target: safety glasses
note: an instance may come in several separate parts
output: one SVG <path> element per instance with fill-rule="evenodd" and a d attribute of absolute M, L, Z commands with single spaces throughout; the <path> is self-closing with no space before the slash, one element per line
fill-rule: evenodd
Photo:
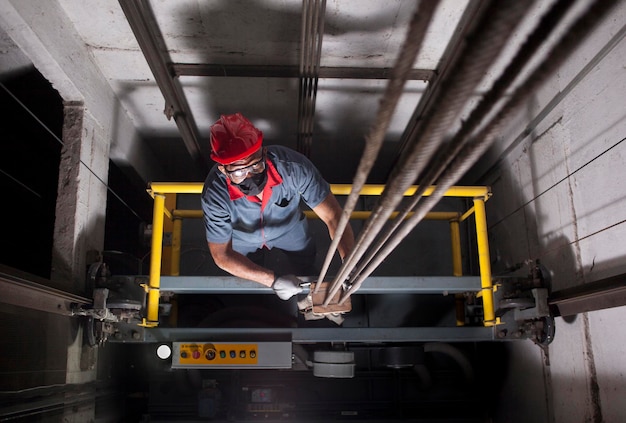
<path fill-rule="evenodd" d="M 250 173 L 254 174 L 258 174 L 262 173 L 265 169 L 266 165 L 265 160 L 265 154 L 263 154 L 261 158 L 257 161 L 245 167 L 233 170 L 227 170 L 224 166 L 224 172 L 228 175 L 232 182 L 238 183 L 244 180 Z"/>

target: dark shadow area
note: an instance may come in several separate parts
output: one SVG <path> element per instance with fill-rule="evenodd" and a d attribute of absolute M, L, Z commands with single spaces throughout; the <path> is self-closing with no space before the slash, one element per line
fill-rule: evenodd
<path fill-rule="evenodd" d="M 149 265 L 150 237 L 144 233 L 147 224 L 152 223 L 153 200 L 147 192 L 147 186 L 142 191 L 128 178 L 127 174 L 110 160 L 107 199 L 104 247 L 103 256 L 113 275 L 132 275 L 147 274 Z"/>
<path fill-rule="evenodd" d="M 274 421 L 308 422 L 317 421 L 452 421 L 466 423 L 488 422 L 491 414 L 490 405 L 480 398 L 498 386 L 500 361 L 506 357 L 502 350 L 491 345 L 466 343 L 449 345 L 466 359 L 463 363 L 437 351 L 422 352 L 400 360 L 404 365 L 390 364 L 397 362 L 383 345 L 358 347 L 353 350 L 356 360 L 355 374 L 353 378 L 331 378 L 315 377 L 311 369 L 292 370 L 248 369 L 170 369 L 170 360 L 159 360 L 156 355 L 157 344 L 131 345 L 116 345 L 116 355 L 120 358 L 116 366 L 125 369 L 121 380 L 126 388 L 126 397 L 118 402 L 118 407 L 124 410 L 124 421 L 139 421 L 138 417 L 144 414 L 155 420 Z M 297 351 L 301 355 L 313 354 L 314 347 L 305 346 Z M 422 350 L 419 344 L 405 344 L 398 348 Z M 320 345 L 321 350 L 329 346 Z"/>
<path fill-rule="evenodd" d="M 0 117 L 2 124 L 2 141 L 0 145 L 0 182 L 5 200 L 0 210 L 0 216 L 5 223 L 0 250 L 0 263 L 46 278 L 50 278 L 54 224 L 61 145 L 47 129 L 60 139 L 63 125 L 63 106 L 61 98 L 48 81 L 38 71 L 34 70 L 1 80 L 5 87 L 34 115 L 36 119 L 4 90 L 0 89 Z"/>
<path fill-rule="evenodd" d="M 70 318 L 4 304 L 0 304 L 0 370 L 0 391 L 16 391 L 41 386 L 65 383 L 67 360 L 67 347 L 74 339 L 76 335 L 76 327 Z"/>

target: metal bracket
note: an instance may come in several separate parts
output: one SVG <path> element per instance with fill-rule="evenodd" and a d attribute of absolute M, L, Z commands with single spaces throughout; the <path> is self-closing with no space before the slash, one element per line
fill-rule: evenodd
<path fill-rule="evenodd" d="M 169 122 L 174 116 L 175 114 L 175 109 L 172 103 L 166 103 L 164 107 L 164 113 Z"/>
<path fill-rule="evenodd" d="M 514 317 L 516 321 L 530 320 L 548 316 L 550 315 L 550 311 L 548 303 L 548 290 L 545 288 L 535 288 L 531 290 L 534 300 L 534 307 L 523 309 L 516 308 L 514 311 Z"/>

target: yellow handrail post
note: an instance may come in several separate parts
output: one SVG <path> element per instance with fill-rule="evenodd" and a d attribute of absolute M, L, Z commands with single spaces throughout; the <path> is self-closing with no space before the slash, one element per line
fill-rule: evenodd
<path fill-rule="evenodd" d="M 460 224 L 458 220 L 451 220 L 450 223 L 451 245 L 453 272 L 453 276 L 462 276 L 462 258 L 460 232 Z M 455 296 L 456 326 L 465 326 L 465 306 L 463 294 L 457 293 Z"/>
<path fill-rule="evenodd" d="M 482 293 L 484 318 L 484 326 L 492 326 L 496 324 L 494 305 L 493 288 L 491 277 L 490 259 L 488 242 L 488 238 L 485 206 L 483 198 L 474 198 L 474 203 L 478 253 Z"/>
<path fill-rule="evenodd" d="M 172 240 L 171 253 L 171 267 L 170 274 L 173 276 L 180 276 L 180 259 L 181 247 L 182 225 L 182 218 L 174 216 L 173 219 Z"/>
<path fill-rule="evenodd" d="M 150 269 L 147 304 L 147 318 L 144 322 L 144 326 L 158 326 L 158 315 L 159 307 L 160 285 L 162 250 L 165 200 L 166 196 L 162 194 L 155 193 L 154 198 L 154 203 L 152 229 L 151 258 L 150 263 Z"/>
<path fill-rule="evenodd" d="M 166 242 L 166 236 L 169 232 L 171 236 L 173 229 L 173 224 L 171 216 L 168 210 L 176 208 L 177 194 L 171 194 L 166 196 L 165 200 L 164 211 L 166 218 L 164 218 L 163 229 L 163 237 L 164 241 L 162 249 L 161 275 L 172 275 L 171 265 L 172 249 L 173 247 L 171 243 Z"/>
<path fill-rule="evenodd" d="M 461 250 L 460 229 L 460 225 L 458 220 L 451 220 L 450 223 L 451 243 L 451 247 L 453 268 L 453 276 L 462 276 L 462 255 Z"/>

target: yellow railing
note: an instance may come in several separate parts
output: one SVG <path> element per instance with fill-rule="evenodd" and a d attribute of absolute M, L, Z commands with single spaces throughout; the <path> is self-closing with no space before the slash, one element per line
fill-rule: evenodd
<path fill-rule="evenodd" d="M 158 326 L 159 291 L 160 287 L 164 217 L 171 219 L 173 223 L 170 264 L 170 275 L 177 277 L 180 273 L 180 262 L 182 219 L 191 218 L 203 218 L 202 210 L 186 210 L 174 209 L 170 210 L 165 207 L 165 199 L 168 194 L 202 194 L 203 183 L 177 183 L 159 182 L 150 184 L 149 193 L 154 199 L 154 203 L 149 284 L 146 288 L 148 293 L 147 306 L 147 316 L 141 325 L 148 327 Z M 464 197 L 473 199 L 474 206 L 464 213 L 452 212 L 431 212 L 426 215 L 425 220 L 440 220 L 449 221 L 451 240 L 453 272 L 454 276 L 462 276 L 462 262 L 460 232 L 460 222 L 475 214 L 477 242 L 481 283 L 481 294 L 483 301 L 484 326 L 492 326 L 497 323 L 494 307 L 485 210 L 484 202 L 491 196 L 489 187 L 479 186 L 453 186 L 445 193 L 445 197 Z M 365 185 L 359 195 L 372 196 L 381 195 L 385 185 Z M 331 192 L 336 195 L 349 195 L 352 186 L 348 184 L 331 184 Z M 463 300 L 461 295 L 457 295 L 457 325 L 464 325 Z M 353 211 L 350 219 L 367 219 L 371 213 L 366 211 Z M 413 186 L 403 194 L 410 197 L 418 186 Z M 435 187 L 429 187 L 425 192 L 425 196 L 431 195 Z M 314 218 L 317 216 L 311 211 L 306 211 L 307 218 Z M 398 214 L 394 213 L 392 219 Z"/>

